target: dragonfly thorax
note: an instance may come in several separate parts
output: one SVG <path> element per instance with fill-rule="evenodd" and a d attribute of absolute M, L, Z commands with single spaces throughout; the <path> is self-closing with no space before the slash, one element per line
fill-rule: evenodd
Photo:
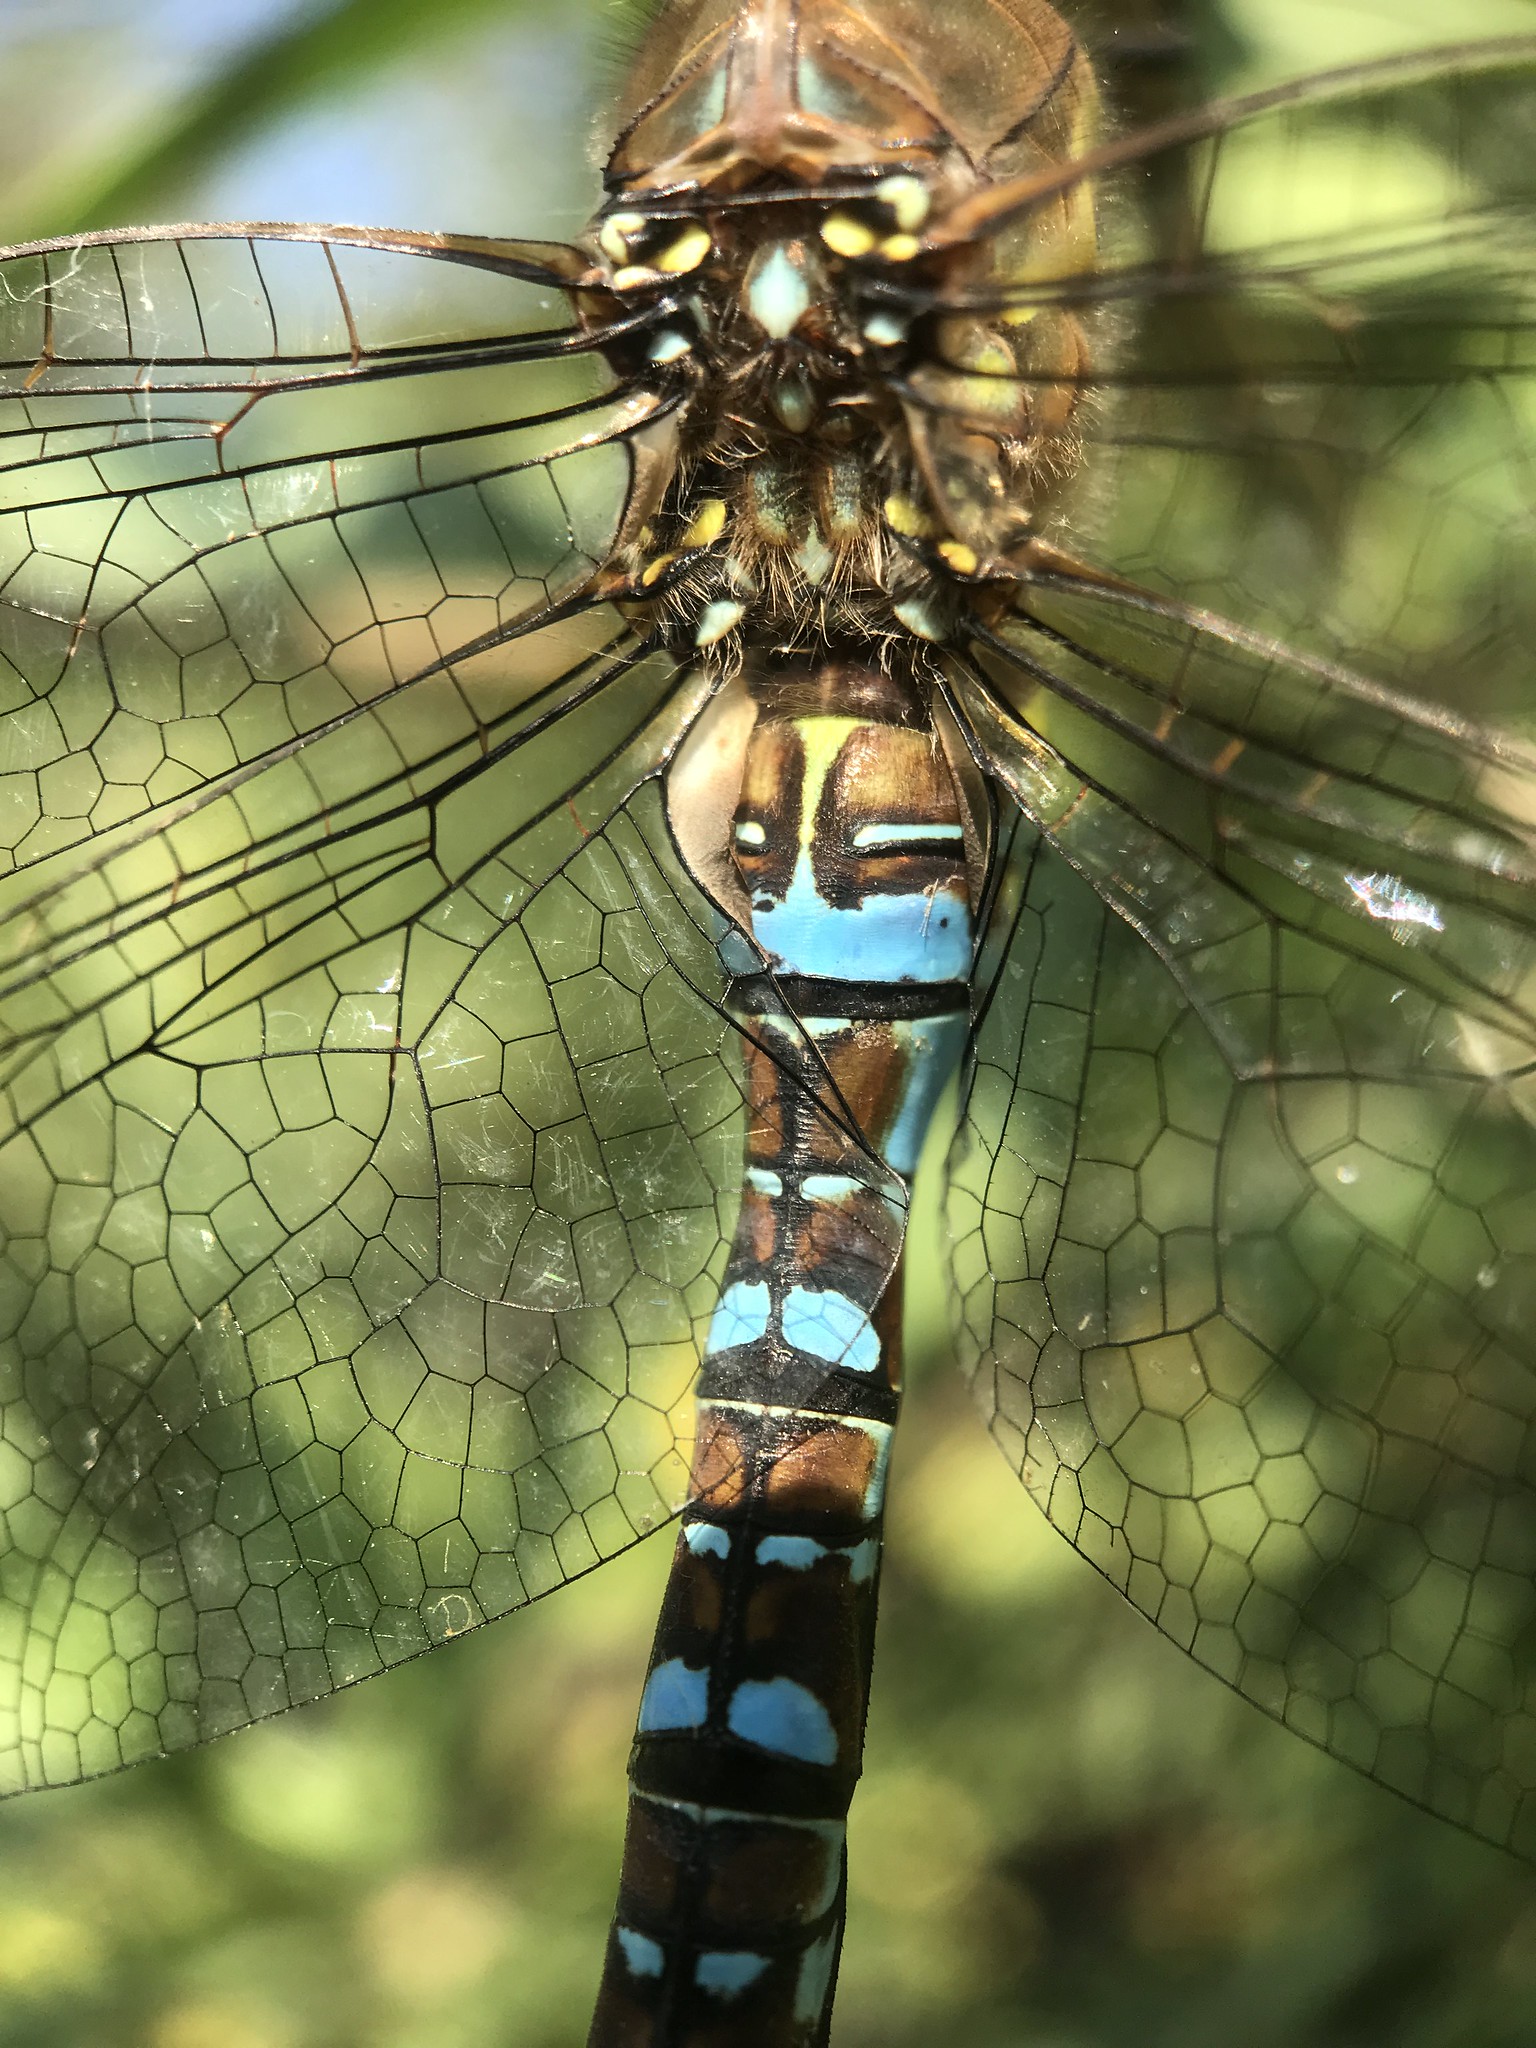
<path fill-rule="evenodd" d="M 657 386 L 674 402 L 678 445 L 670 489 L 632 536 L 626 567 L 640 602 L 654 603 L 672 638 L 705 648 L 758 627 L 781 641 L 897 635 L 944 641 L 965 582 L 1013 579 L 1075 469 L 1091 338 L 1061 281 L 1093 271 L 1098 238 L 1092 185 L 1054 189 L 1006 220 L 977 204 L 1079 153 L 1092 136 L 1097 105 L 1091 71 L 1058 16 L 1033 0 L 983 12 L 998 60 L 948 77 L 959 20 L 896 65 L 881 6 L 750 0 L 730 14 L 678 4 L 666 10 L 625 100 L 629 114 L 606 168 L 611 197 L 586 240 L 594 261 L 586 319 L 612 333 L 610 352 L 631 378 Z"/>

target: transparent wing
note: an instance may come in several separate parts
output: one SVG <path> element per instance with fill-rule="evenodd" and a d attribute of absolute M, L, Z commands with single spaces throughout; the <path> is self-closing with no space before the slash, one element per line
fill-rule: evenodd
<path fill-rule="evenodd" d="M 1531 736 L 1533 441 L 1536 436 L 1536 162 L 1532 147 L 1536 38 L 1494 52 L 1451 54 L 1399 82 L 1337 90 L 1275 108 L 1149 161 L 1161 225 L 1111 267 L 1105 286 L 1126 324 L 1126 361 L 1088 423 L 1085 474 L 1099 480 L 1072 533 L 1092 562 L 1297 649 L 1342 661 L 1467 719 L 1518 720 Z"/>
<path fill-rule="evenodd" d="M 1371 1775 L 1491 1839 L 1532 1851 L 1536 1695 L 1529 1662 L 1536 1499 L 1533 1487 L 1536 1135 L 1529 1072 L 1486 1071 L 1482 1038 L 1341 948 L 1289 932 L 1278 938 L 1269 1002 L 1333 1052 L 1277 1076 L 1239 1072 L 1191 998 L 1147 945 L 1044 843 L 1019 854 L 1017 926 L 978 1036 L 976 1068 L 951 1170 L 950 1210 L 960 1349 L 1000 1444 L 1054 1524 L 1168 1635 L 1268 1712 Z M 1364 1041 L 1372 1063 L 1352 1070 L 1349 1051 Z"/>
<path fill-rule="evenodd" d="M 961 1344 L 999 1440 L 1057 1526 L 1191 1654 L 1307 1738 L 1481 1835 L 1536 1853 L 1536 1689 L 1531 1668 L 1536 1289 L 1536 1081 L 1531 461 L 1529 52 L 1501 66 L 1422 69 L 1380 90 L 1294 99 L 1161 154 L 1165 216 L 1188 236 L 1179 265 L 1149 255 L 1110 273 L 1130 330 L 1096 428 L 1112 479 L 1005 621 L 978 622 L 953 695 L 975 746 L 1018 805 L 951 1192 Z"/>
<path fill-rule="evenodd" d="M 389 694 L 404 691 L 578 588 L 605 554 L 634 479 L 652 400 L 621 386 L 574 321 L 560 288 L 561 248 L 297 230 L 183 232 L 69 244 L 0 257 L 0 657 L 5 662 L 5 849 L 22 866 L 182 799 Z M 468 704 L 455 729 L 488 714 Z"/>
<path fill-rule="evenodd" d="M 508 246 L 382 250 L 255 239 L 74 248 L 12 258 L 6 279 L 5 734 L 15 870 L 0 887 L 0 1507 L 0 1750 L 6 1787 L 63 1782 L 222 1731 L 363 1676 L 567 1580 L 673 1511 L 686 1475 L 679 1420 L 734 1201 L 741 1101 L 710 912 L 672 853 L 654 776 L 698 706 L 671 669 L 581 589 L 644 482 L 646 413 L 573 334 L 551 272 Z"/>

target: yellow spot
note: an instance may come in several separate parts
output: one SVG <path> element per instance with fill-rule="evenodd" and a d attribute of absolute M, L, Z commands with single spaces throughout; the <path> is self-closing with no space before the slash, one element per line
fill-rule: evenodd
<path fill-rule="evenodd" d="M 900 496 L 891 496 L 884 502 L 883 511 L 887 523 L 895 532 L 910 538 L 929 537 L 936 530 L 933 522 L 925 512 L 910 499 Z"/>
<path fill-rule="evenodd" d="M 604 223 L 598 234 L 598 241 L 601 252 L 617 265 L 626 261 L 629 253 L 625 238 L 616 230 L 613 221 Z"/>
<path fill-rule="evenodd" d="M 918 255 L 921 245 L 917 238 L 910 234 L 899 234 L 886 238 L 880 245 L 880 254 L 888 261 L 898 263 L 908 262 Z"/>
<path fill-rule="evenodd" d="M 630 241 L 642 232 L 647 224 L 644 216 L 633 212 L 621 212 L 610 216 L 603 222 L 598 234 L 599 248 L 615 263 L 622 263 L 628 258 Z"/>
<path fill-rule="evenodd" d="M 878 238 L 874 230 L 850 214 L 843 212 L 830 214 L 823 222 L 820 229 L 821 240 L 835 253 L 847 258 L 856 259 L 869 253 L 875 246 Z"/>
<path fill-rule="evenodd" d="M 967 367 L 984 376 L 1010 377 L 1016 374 L 1018 366 L 1012 353 L 999 343 L 993 342 L 979 347 Z"/>
<path fill-rule="evenodd" d="M 652 560 L 642 572 L 640 580 L 642 587 L 651 587 L 659 581 L 669 567 L 677 560 L 676 553 L 670 552 L 661 555 Z"/>
<path fill-rule="evenodd" d="M 641 265 L 631 265 L 620 269 L 614 273 L 612 283 L 615 290 L 622 292 L 654 285 L 659 282 L 659 274 L 652 267 Z"/>
<path fill-rule="evenodd" d="M 974 575 L 979 567 L 979 558 L 974 550 L 964 543 L 951 540 L 939 544 L 937 552 L 957 574 L 964 576 Z"/>
<path fill-rule="evenodd" d="M 1004 309 L 999 316 L 1002 323 L 1007 326 L 1015 327 L 1027 325 L 1035 319 L 1042 309 L 1039 304 L 1030 303 L 1017 305 Z"/>
<path fill-rule="evenodd" d="M 712 237 L 701 224 L 692 223 L 666 248 L 654 258 L 654 266 L 667 275 L 681 275 L 696 269 L 712 250 Z"/>
<path fill-rule="evenodd" d="M 909 233 L 921 227 L 927 219 L 931 205 L 931 197 L 925 184 L 917 177 L 905 174 L 897 174 L 880 181 L 873 189 L 873 196 L 889 208 L 901 230 Z"/>
<path fill-rule="evenodd" d="M 704 503 L 682 536 L 680 546 L 686 549 L 709 547 L 721 534 L 726 524 L 727 508 L 724 499 L 711 499 Z"/>

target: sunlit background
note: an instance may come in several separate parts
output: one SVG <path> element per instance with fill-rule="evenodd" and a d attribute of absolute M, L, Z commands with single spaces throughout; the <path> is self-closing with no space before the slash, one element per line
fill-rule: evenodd
<path fill-rule="evenodd" d="M 1154 1634 L 1041 1521 L 946 1377 L 933 1304 L 925 1293 L 896 1478 L 867 1777 L 853 1813 L 850 1912 L 836 2048 L 1355 2048 L 1499 2048 L 1536 2039 L 1536 1875 L 1400 1804 L 1268 1723 Z M 28 2048 L 571 2048 L 583 2041 L 617 1869 L 625 1755 L 668 1547 L 662 1537 L 535 1609 L 339 1699 L 184 1758 L 0 1810 L 0 2045 Z M 0 9 L 0 242 L 140 219 L 342 220 L 563 237 L 591 205 L 597 110 L 626 38 L 626 10 L 584 0 L 5 0 Z M 1412 0 L 1196 0 L 1179 10 L 1202 89 L 1222 90 L 1444 35 L 1444 9 Z M 1465 37 L 1534 26 L 1530 0 L 1462 0 L 1453 29 Z"/>

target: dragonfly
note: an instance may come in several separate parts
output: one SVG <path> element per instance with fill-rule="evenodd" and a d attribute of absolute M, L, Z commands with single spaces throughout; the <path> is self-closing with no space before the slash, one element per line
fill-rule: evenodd
<path fill-rule="evenodd" d="M 201 1741 L 351 1683 L 529 1602 L 676 1519 L 677 1554 L 640 1703 L 621 1888 L 592 2042 L 825 2041 L 842 1927 L 843 1822 L 861 1761 L 886 1461 L 900 1392 L 899 1290 L 911 1175 L 935 1097 L 960 1072 L 944 1260 L 956 1347 L 1000 1447 L 1057 1529 L 1191 1656 L 1309 1740 L 1469 1830 L 1529 1854 L 1531 873 L 1529 37 L 1388 61 L 1119 130 L 1074 26 L 1031 0 L 1000 9 L 755 1 L 663 7 L 634 60 L 592 229 L 575 244 L 260 225 L 97 235 L 6 252 L 1 327 L 8 874 L 0 900 L 5 1107 L 0 1194 L 7 1468 L 0 1718 L 8 1790 L 65 1783 Z"/>

